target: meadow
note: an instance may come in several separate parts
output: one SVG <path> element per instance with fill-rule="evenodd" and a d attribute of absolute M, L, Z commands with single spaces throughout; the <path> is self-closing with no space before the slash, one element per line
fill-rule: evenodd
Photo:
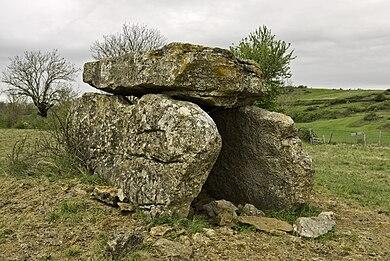
<path fill-rule="evenodd" d="M 321 211 L 332 211 L 336 212 L 337 226 L 332 232 L 318 239 L 312 240 L 299 238 L 292 235 L 274 235 L 255 231 L 240 227 L 234 229 L 232 234 L 226 234 L 219 228 L 201 219 L 186 222 L 172 219 L 152 221 L 153 224 L 167 223 L 175 227 L 189 237 L 207 227 L 214 228 L 218 236 L 208 244 L 194 246 L 194 258 L 202 259 L 207 252 L 207 259 L 216 256 L 221 258 L 228 257 L 234 260 L 255 257 L 270 259 L 277 258 L 308 259 L 317 258 L 338 260 L 344 258 L 355 260 L 372 258 L 385 259 L 390 257 L 388 246 L 390 242 L 386 228 L 390 225 L 390 147 L 367 146 L 348 144 L 324 144 L 316 145 L 304 144 L 305 148 L 314 160 L 316 171 L 313 197 L 307 205 L 308 210 Z M 130 231 L 138 227 L 148 227 L 148 222 L 142 216 L 121 214 L 117 209 L 109 207 L 92 199 L 89 194 L 97 182 L 93 179 L 50 173 L 25 173 L 21 175 L 10 173 L 6 155 L 11 153 L 14 143 L 22 137 L 39 137 L 43 133 L 35 130 L 0 129 L 0 259 L 32 259 L 45 260 L 50 259 L 99 260 L 108 259 L 105 254 L 107 241 L 118 231 Z M 142 260 L 155 250 L 150 245 L 143 245 L 139 249 L 130 251 L 119 259 L 123 260 Z M 269 213 L 275 216 L 291 221 L 303 212 L 295 213 Z M 170 234 L 171 240 L 180 240 L 180 234 Z"/>
<path fill-rule="evenodd" d="M 366 143 L 386 146 L 390 146 L 390 90 L 350 90 L 328 89 L 298 88 L 286 88 L 283 94 L 279 98 L 278 103 L 279 105 L 278 110 L 287 114 L 293 118 L 299 128 L 311 129 L 319 139 L 336 143 L 351 143 L 349 144 L 363 143 L 363 136 L 354 133 L 366 134 Z"/>

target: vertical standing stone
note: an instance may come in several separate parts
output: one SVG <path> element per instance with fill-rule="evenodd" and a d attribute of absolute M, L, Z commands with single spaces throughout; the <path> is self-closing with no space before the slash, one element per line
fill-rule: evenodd
<path fill-rule="evenodd" d="M 261 209 L 292 207 L 305 202 L 309 197 L 312 187 L 313 177 L 312 160 L 303 150 L 295 128 L 293 120 L 289 117 L 280 113 L 270 112 L 255 106 L 248 106 L 235 109 L 216 111 L 210 113 L 217 125 L 223 141 L 222 150 L 204 186 L 206 192 L 217 199 L 225 199 L 238 204 L 250 203 Z"/>
<path fill-rule="evenodd" d="M 198 106 L 189 102 L 173 100 L 163 95 L 145 95 L 133 104 L 123 97 L 98 94 L 84 94 L 75 104 L 73 111 L 71 124 L 74 137 L 82 142 L 78 145 L 86 164 L 98 175 L 104 178 L 123 191 L 129 202 L 152 215 L 157 214 L 187 216 L 191 202 L 199 193 L 220 151 L 221 145 L 221 138 L 211 117 Z"/>

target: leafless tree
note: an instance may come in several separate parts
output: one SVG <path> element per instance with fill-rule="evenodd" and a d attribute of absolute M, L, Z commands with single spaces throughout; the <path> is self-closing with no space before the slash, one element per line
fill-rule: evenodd
<path fill-rule="evenodd" d="M 153 28 L 149 28 L 145 25 L 135 24 L 128 24 L 124 23 L 122 27 L 122 32 L 117 34 L 104 35 L 102 41 L 96 41 L 91 45 L 90 50 L 93 58 L 98 60 L 104 58 L 121 56 L 127 53 L 134 52 L 142 52 L 160 48 L 161 47 L 166 44 L 166 38 L 161 34 L 159 30 Z"/>
<path fill-rule="evenodd" d="M 47 117 L 48 112 L 55 104 L 59 100 L 67 81 L 73 81 L 78 70 L 74 65 L 67 62 L 64 58 L 60 57 L 57 50 L 52 50 L 54 51 L 43 53 L 41 51 L 33 52 L 26 51 L 23 56 L 16 56 L 10 59 L 10 63 L 2 75 L 2 81 L 8 85 L 6 91 L 14 95 L 29 97 L 38 110 L 38 116 Z"/>

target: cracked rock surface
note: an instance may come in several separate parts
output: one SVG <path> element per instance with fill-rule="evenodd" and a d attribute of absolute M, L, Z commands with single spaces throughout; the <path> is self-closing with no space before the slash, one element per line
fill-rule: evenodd
<path fill-rule="evenodd" d="M 237 204 L 249 203 L 260 209 L 271 209 L 292 208 L 306 202 L 312 192 L 314 170 L 312 166 L 312 159 L 304 152 L 293 121 L 290 117 L 279 113 L 272 112 L 253 106 L 211 112 L 211 115 L 217 125 L 223 140 L 223 146 L 220 154 L 204 186 L 205 192 L 215 199 L 225 199 Z"/>
<path fill-rule="evenodd" d="M 261 70 L 254 62 L 238 59 L 229 51 L 224 49 L 207 47 L 183 43 L 171 43 L 160 49 L 144 53 L 130 53 L 120 57 L 107 59 L 86 63 L 84 67 L 83 80 L 92 86 L 107 92 L 120 95 L 131 95 L 140 96 L 144 94 L 156 93 L 165 94 L 183 100 L 187 100 L 201 105 L 212 106 L 233 107 L 251 104 L 264 94 Z"/>
<path fill-rule="evenodd" d="M 128 201 L 153 216 L 157 214 L 187 216 L 191 202 L 199 193 L 221 149 L 221 138 L 213 121 L 208 114 L 198 106 L 190 102 L 173 100 L 166 96 L 153 94 L 145 95 L 134 103 L 123 97 L 103 94 L 87 93 L 77 100 L 73 108 L 71 123 L 72 135 L 82 142 L 78 145 L 83 158 L 94 173 L 104 178 L 118 188 L 122 189 Z"/>

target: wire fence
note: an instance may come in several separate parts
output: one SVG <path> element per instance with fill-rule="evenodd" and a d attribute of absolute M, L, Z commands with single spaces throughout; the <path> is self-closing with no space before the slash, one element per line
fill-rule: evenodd
<path fill-rule="evenodd" d="M 390 131 L 376 131 L 378 130 L 370 131 L 357 131 L 357 132 L 342 130 L 328 130 L 314 129 L 310 129 L 310 136 L 309 141 L 312 143 L 341 143 L 356 144 L 371 145 L 386 146 L 390 146 Z"/>

